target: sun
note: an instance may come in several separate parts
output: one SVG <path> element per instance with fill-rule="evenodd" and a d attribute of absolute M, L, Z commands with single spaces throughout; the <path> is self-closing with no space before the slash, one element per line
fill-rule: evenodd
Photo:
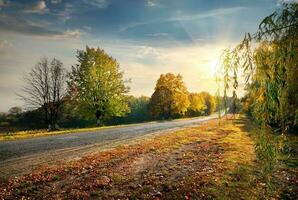
<path fill-rule="evenodd" d="M 215 58 L 212 58 L 208 64 L 208 75 L 213 77 L 216 76 L 217 73 L 219 60 L 218 57 L 213 57 Z"/>

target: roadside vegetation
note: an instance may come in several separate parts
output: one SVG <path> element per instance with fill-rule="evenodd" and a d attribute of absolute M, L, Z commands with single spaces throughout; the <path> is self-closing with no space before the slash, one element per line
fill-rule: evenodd
<path fill-rule="evenodd" d="M 239 84 L 243 84 L 245 87 L 246 94 L 242 99 L 244 111 L 250 116 L 263 128 L 271 127 L 280 133 L 285 133 L 297 130 L 298 120 L 298 98 L 297 94 L 298 86 L 298 72 L 297 68 L 298 54 L 298 39 L 297 35 L 298 31 L 298 3 L 284 4 L 283 7 L 264 19 L 259 25 L 259 29 L 256 33 L 252 34 L 247 33 L 242 42 L 232 49 L 226 49 L 222 55 L 223 66 L 224 98 L 230 90 L 233 92 L 233 99 L 237 100 L 237 96 L 236 92 Z M 244 82 L 238 75 L 240 71 L 244 74 Z"/>
<path fill-rule="evenodd" d="M 130 121 L 129 123 L 125 123 L 121 122 L 120 121 L 118 125 L 116 125 L 96 126 L 83 128 L 65 128 L 58 130 L 53 131 L 49 131 L 46 129 L 30 130 L 24 131 L 8 132 L 4 134 L 0 134 L 0 141 L 16 140 L 21 139 L 31 138 L 38 137 L 54 135 L 67 134 L 84 132 L 88 133 L 89 132 L 98 131 L 106 129 L 134 126 L 141 123 L 134 123 Z M 184 117 L 186 118 L 181 118 L 169 120 L 158 120 L 147 122 L 148 123 L 160 122 L 171 121 L 176 121 L 194 119 L 194 117 Z M 201 117 L 197 117 L 195 118 L 199 118 Z"/>
<path fill-rule="evenodd" d="M 245 96 L 241 99 L 242 111 L 248 115 L 258 126 L 257 133 L 254 137 L 255 139 L 255 150 L 258 161 L 260 165 L 260 177 L 264 180 L 265 192 L 269 195 L 281 190 L 283 183 L 276 180 L 276 176 L 284 176 L 280 166 L 285 164 L 291 175 L 286 179 L 293 179 L 297 183 L 297 151 L 294 147 L 297 143 L 298 117 L 298 98 L 297 94 L 298 84 L 298 53 L 298 35 L 298 3 L 286 3 L 282 5 L 284 6 L 267 17 L 260 23 L 259 28 L 254 34 L 246 33 L 243 41 L 233 48 L 226 49 L 222 56 L 222 67 L 221 75 L 224 86 L 223 97 L 225 98 L 230 91 L 233 99 L 232 109 L 236 111 L 236 106 L 239 102 L 237 95 L 237 90 L 239 85 L 243 85 L 246 92 Z M 289 194 L 282 194 L 277 198 L 286 199 L 297 199 L 297 186 L 288 185 L 286 190 L 293 191 Z M 244 74 L 241 78 L 239 74 Z M 284 156 L 290 154 L 290 157 Z"/>

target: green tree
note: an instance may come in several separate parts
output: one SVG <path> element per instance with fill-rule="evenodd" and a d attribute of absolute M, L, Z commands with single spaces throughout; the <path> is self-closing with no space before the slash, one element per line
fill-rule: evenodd
<path fill-rule="evenodd" d="M 129 113 L 122 117 L 115 117 L 110 120 L 110 124 L 116 124 L 131 123 L 142 122 L 150 120 L 149 109 L 149 104 L 150 98 L 145 96 L 137 97 L 131 96 L 127 96 L 127 100 L 130 111 Z"/>
<path fill-rule="evenodd" d="M 216 107 L 216 101 L 215 97 L 214 97 L 207 92 L 203 92 L 199 93 L 199 94 L 204 100 L 206 108 L 205 111 L 205 115 L 209 115 L 213 113 L 215 111 Z"/>
<path fill-rule="evenodd" d="M 189 105 L 188 92 L 181 75 L 179 73 L 177 76 L 171 73 L 162 74 L 158 80 L 156 84 L 155 90 L 150 100 L 149 106 L 151 115 L 156 118 L 167 118 L 174 117 L 178 115 L 184 115 Z"/>
<path fill-rule="evenodd" d="M 11 107 L 8 112 L 9 112 L 10 115 L 19 115 L 23 112 L 21 107 L 17 106 L 13 107 Z"/>
<path fill-rule="evenodd" d="M 145 96 L 138 97 L 130 96 L 128 100 L 128 104 L 130 109 L 130 113 L 126 116 L 127 120 L 131 121 L 132 122 L 138 122 L 145 121 L 149 119 L 149 104 L 150 98 Z"/>
<path fill-rule="evenodd" d="M 123 79 L 123 72 L 121 72 L 117 61 L 99 48 L 92 48 L 86 47 L 86 51 L 82 50 L 77 52 L 78 64 L 72 67 L 72 70 L 69 76 L 70 79 L 68 84 L 70 93 L 73 100 L 77 101 L 77 111 L 85 117 L 96 119 L 97 125 L 104 120 L 114 116 L 122 116 L 130 110 L 125 99 L 125 95 L 129 90 Z"/>

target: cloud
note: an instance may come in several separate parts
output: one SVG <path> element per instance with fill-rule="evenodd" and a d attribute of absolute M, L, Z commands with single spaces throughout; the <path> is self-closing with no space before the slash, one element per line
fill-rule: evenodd
<path fill-rule="evenodd" d="M 12 44 L 6 40 L 0 40 L 0 53 L 2 56 L 8 54 L 12 52 L 13 48 Z"/>
<path fill-rule="evenodd" d="M 62 0 L 51 0 L 51 3 L 54 4 L 58 4 L 62 2 Z"/>
<path fill-rule="evenodd" d="M 57 15 L 62 22 L 65 22 L 72 18 L 72 14 L 74 13 L 75 9 L 74 5 L 69 3 L 66 3 L 64 9 L 57 14 Z"/>
<path fill-rule="evenodd" d="M 1 50 L 5 48 L 9 48 L 13 46 L 6 40 L 0 40 L 0 48 Z"/>
<path fill-rule="evenodd" d="M 157 5 L 157 1 L 155 0 L 147 0 L 147 6 L 151 7 L 155 7 Z"/>
<path fill-rule="evenodd" d="M 168 22 L 177 22 L 184 21 L 199 20 L 211 17 L 215 17 L 225 15 L 230 14 L 241 11 L 242 10 L 246 8 L 244 7 L 232 7 L 230 8 L 222 8 L 216 9 L 206 12 L 198 14 L 192 15 L 183 15 L 175 16 L 167 18 L 159 19 L 148 21 L 132 23 L 122 27 L 120 30 L 121 31 L 126 31 L 126 30 L 141 26 L 146 25 L 152 24 L 156 24 Z"/>
<path fill-rule="evenodd" d="M 160 55 L 159 51 L 155 48 L 148 46 L 140 46 L 138 50 L 137 51 L 137 55 L 141 57 L 146 56 L 156 56 Z"/>
<path fill-rule="evenodd" d="M 210 17 L 214 17 L 219 16 L 226 15 L 241 11 L 242 10 L 246 8 L 244 7 L 233 7 L 229 8 L 221 8 L 212 10 L 208 12 L 198 14 L 194 15 L 184 15 L 171 18 L 167 21 L 184 21 L 195 20 L 204 19 Z"/>
<path fill-rule="evenodd" d="M 3 7 L 4 7 L 9 5 L 10 1 L 8 0 L 0 0 L 0 11 L 2 6 Z"/>
<path fill-rule="evenodd" d="M 13 32 L 25 34 L 34 35 L 52 35 L 59 34 L 59 32 L 51 30 L 48 29 L 40 25 L 30 22 L 19 16 L 12 15 L 0 14 L 0 30 L 4 31 L 5 32 Z"/>
<path fill-rule="evenodd" d="M 77 1 L 65 3 L 64 8 L 60 12 L 56 14 L 62 22 L 65 22 L 71 19 L 74 15 L 96 9 L 101 9 L 106 8 L 109 4 L 110 3 L 106 0 L 84 0 L 80 1 Z"/>
<path fill-rule="evenodd" d="M 0 32 L 4 33 L 5 32 L 41 37 L 57 39 L 64 38 L 78 38 L 85 34 L 86 34 L 87 29 L 82 29 L 74 28 L 70 29 L 57 26 L 53 27 L 54 24 L 53 21 L 43 17 L 32 17 L 25 14 L 30 13 L 35 13 L 42 14 L 49 11 L 45 1 L 37 1 L 34 3 L 29 5 L 16 3 L 14 5 L 15 8 L 24 8 L 23 12 L 15 12 L 5 13 L 7 12 L 0 13 Z M 54 16 L 56 19 L 59 18 L 66 20 L 70 19 L 74 9 L 74 5 L 69 3 L 64 3 L 65 8 L 62 13 L 54 9 L 52 13 L 47 13 L 47 16 Z M 55 0 L 54 3 L 59 3 L 59 1 Z M 1 3 L 4 0 L 0 0 Z M 103 3 L 103 0 L 99 1 Z"/>
<path fill-rule="evenodd" d="M 61 35 L 60 36 L 60 37 L 73 38 L 80 38 L 81 36 L 86 34 L 86 33 L 78 29 L 74 29 L 76 30 L 67 30 Z M 59 35 L 58 36 L 59 38 Z"/>
<path fill-rule="evenodd" d="M 49 24 L 45 22 L 46 23 L 35 23 L 31 21 L 22 18 L 18 16 L 9 16 L 4 14 L 0 14 L 0 31 L 3 32 L 11 32 L 25 35 L 29 35 L 41 37 L 54 38 L 77 38 L 86 33 L 85 32 L 78 30 L 80 29 L 68 30 L 50 29 L 48 28 Z"/>
<path fill-rule="evenodd" d="M 167 33 L 153 33 L 151 34 L 147 34 L 148 36 L 155 37 L 166 37 L 170 35 Z"/>
<path fill-rule="evenodd" d="M 106 8 L 104 7 L 108 6 L 108 2 L 105 0 L 83 0 L 82 2 L 89 6 L 92 6 L 98 8 Z"/>
<path fill-rule="evenodd" d="M 37 1 L 37 2 L 26 7 L 24 11 L 26 13 L 44 14 L 48 9 L 47 8 L 46 2 L 42 0 L 41 1 Z"/>

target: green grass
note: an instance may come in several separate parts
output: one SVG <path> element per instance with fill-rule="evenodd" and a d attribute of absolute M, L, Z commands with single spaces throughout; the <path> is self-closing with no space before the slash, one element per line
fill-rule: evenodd
<path fill-rule="evenodd" d="M 128 125 L 119 125 L 115 126 L 97 127 L 89 128 L 71 129 L 55 131 L 40 130 L 24 131 L 20 131 L 18 132 L 1 134 L 0 137 L 0 141 L 9 140 L 13 140 L 29 138 L 45 136 L 52 135 L 68 134 L 80 132 L 84 132 L 95 131 L 99 130 L 112 128 L 117 127 L 130 126 Z"/>
<path fill-rule="evenodd" d="M 247 123 L 241 118 L 235 120 L 229 124 L 225 124 L 223 130 L 229 130 L 230 133 L 219 142 L 223 147 L 224 166 L 225 170 L 224 174 L 219 177 L 221 181 L 210 184 L 206 192 L 215 199 L 293 199 L 297 190 L 294 173 L 297 173 L 298 160 L 297 156 L 298 144 L 298 136 L 292 135 L 283 136 L 271 134 L 269 130 L 265 132 L 253 123 Z"/>

